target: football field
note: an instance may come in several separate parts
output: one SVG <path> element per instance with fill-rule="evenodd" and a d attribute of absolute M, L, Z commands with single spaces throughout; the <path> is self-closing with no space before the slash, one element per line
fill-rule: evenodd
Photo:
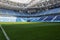
<path fill-rule="evenodd" d="M 60 23 L 57 23 L 53 22 L 55 23 L 45 22 L 40 23 L 38 22 L 39 23 L 35 22 L 34 23 L 32 22 L 26 22 L 18 23 L 20 22 L 15 23 L 9 22 L 11 23 L 6 23 L 2 22 L 4 23 L 1 22 L 0 24 L 2 28 L 3 28 L 10 40 L 60 40 Z M 0 40 L 6 40 L 6 37 L 0 27 Z"/>

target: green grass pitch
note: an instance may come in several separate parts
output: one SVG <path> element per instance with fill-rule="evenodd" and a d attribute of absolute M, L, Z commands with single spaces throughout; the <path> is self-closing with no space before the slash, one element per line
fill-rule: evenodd
<path fill-rule="evenodd" d="M 30 22 L 23 23 L 25 22 L 19 23 L 20 22 L 16 23 L 11 23 L 13 22 L 9 23 L 0 23 L 6 32 L 10 39 L 11 40 L 60 40 L 60 23 L 51 23 L 45 22 L 47 23 L 44 22 L 40 23 L 38 22 L 39 23 L 34 22 L 36 23 L 31 22 L 29 23 Z M 0 40 L 6 40 L 1 30 L 0 31 Z"/>
<path fill-rule="evenodd" d="M 1 29 L 0 30 L 0 40 L 6 40 Z"/>

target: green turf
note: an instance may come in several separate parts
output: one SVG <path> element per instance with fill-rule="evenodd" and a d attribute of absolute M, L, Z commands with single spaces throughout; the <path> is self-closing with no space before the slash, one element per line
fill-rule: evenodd
<path fill-rule="evenodd" d="M 2 24 L 3 27 L 10 38 L 12 40 L 60 40 L 60 23 L 31 23 L 33 24 L 29 23 L 31 24 L 11 24 L 5 25 L 7 24 Z"/>
<path fill-rule="evenodd" d="M 0 30 L 0 40 L 6 40 L 1 29 Z"/>

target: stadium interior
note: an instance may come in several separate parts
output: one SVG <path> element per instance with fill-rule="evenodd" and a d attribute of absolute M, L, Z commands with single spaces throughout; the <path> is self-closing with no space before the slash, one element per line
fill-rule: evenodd
<path fill-rule="evenodd" d="M 60 40 L 60 0 L 0 0 L 0 40 Z"/>
<path fill-rule="evenodd" d="M 32 0 L 28 3 L 23 3 L 15 2 L 8 0 L 0 0 L 0 22 L 60 22 L 60 0 L 38 0 L 36 1 L 37 0 Z"/>

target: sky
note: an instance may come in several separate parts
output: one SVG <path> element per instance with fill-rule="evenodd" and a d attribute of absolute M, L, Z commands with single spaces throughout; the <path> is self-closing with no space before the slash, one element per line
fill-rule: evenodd
<path fill-rule="evenodd" d="M 28 3 L 32 0 L 9 0 L 11 1 L 23 3 Z"/>

